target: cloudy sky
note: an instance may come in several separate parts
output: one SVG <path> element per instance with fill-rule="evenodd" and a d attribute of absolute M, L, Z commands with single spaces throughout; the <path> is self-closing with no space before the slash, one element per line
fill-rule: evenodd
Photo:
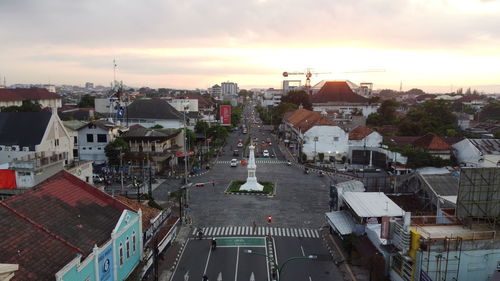
<path fill-rule="evenodd" d="M 0 0 L 0 76 L 7 76 L 7 84 L 26 83 L 83 84 L 88 81 L 107 86 L 113 79 L 113 58 L 117 63 L 117 79 L 128 85 L 157 87 L 204 88 L 223 81 L 235 81 L 243 88 L 280 86 L 283 71 L 303 71 L 308 67 L 317 72 L 331 72 L 311 78 L 313 83 L 326 79 L 349 79 L 356 83 L 373 82 L 375 88 L 399 88 L 401 81 L 404 89 L 415 87 L 438 91 L 481 85 L 487 90 L 500 83 L 500 1 L 492 0 L 207 0 L 82 0 L 78 1 L 58 0 Z M 383 68 L 386 72 L 349 74 L 341 72 L 370 70 Z M 305 79 L 301 75 L 290 78 Z"/>

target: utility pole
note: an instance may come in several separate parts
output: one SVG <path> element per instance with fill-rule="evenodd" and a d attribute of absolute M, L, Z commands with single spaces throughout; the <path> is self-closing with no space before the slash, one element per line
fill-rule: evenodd
<path fill-rule="evenodd" d="M 149 170 L 149 188 L 148 193 L 150 201 L 151 200 L 153 200 L 152 189 L 152 171 L 151 162 L 149 158 L 149 151 L 148 153 Z"/>
<path fill-rule="evenodd" d="M 123 170 L 123 158 L 122 149 L 120 146 L 120 152 L 119 150 L 120 156 L 120 174 L 121 180 L 120 178 L 121 182 L 121 193 L 123 196 L 124 192 L 124 187 Z"/>

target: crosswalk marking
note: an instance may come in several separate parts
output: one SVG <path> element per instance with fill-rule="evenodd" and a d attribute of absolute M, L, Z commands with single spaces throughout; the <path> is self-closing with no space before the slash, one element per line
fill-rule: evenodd
<path fill-rule="evenodd" d="M 225 236 L 266 236 L 270 234 L 271 236 L 292 237 L 317 238 L 321 237 L 317 229 L 297 228 L 283 228 L 267 226 L 260 226 L 255 228 L 255 229 L 251 226 L 228 226 L 224 227 L 212 227 L 194 228 L 191 234 L 195 238 L 199 230 L 203 231 L 204 236 L 208 237 Z"/>

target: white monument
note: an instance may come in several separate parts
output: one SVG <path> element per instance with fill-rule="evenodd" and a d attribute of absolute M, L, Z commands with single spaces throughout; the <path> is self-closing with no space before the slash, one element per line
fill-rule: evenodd
<path fill-rule="evenodd" d="M 240 190 L 255 191 L 263 191 L 263 186 L 257 182 L 256 173 L 256 166 L 254 152 L 255 146 L 254 148 L 253 143 L 250 143 L 249 150 L 249 158 L 247 166 L 248 172 L 247 180 L 245 184 L 243 184 L 240 188 Z"/>

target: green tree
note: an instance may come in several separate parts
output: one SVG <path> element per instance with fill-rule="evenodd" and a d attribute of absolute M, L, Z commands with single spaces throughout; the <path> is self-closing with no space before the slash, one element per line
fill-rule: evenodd
<path fill-rule="evenodd" d="M 80 108 L 94 108 L 95 106 L 95 96 L 92 96 L 88 94 L 86 94 L 82 96 L 79 103 L 76 105 Z"/>
<path fill-rule="evenodd" d="M 190 150 L 192 150 L 195 145 L 196 139 L 196 134 L 191 130 L 186 128 L 186 141 Z"/>
<path fill-rule="evenodd" d="M 218 125 L 210 127 L 207 131 L 207 136 L 211 138 L 217 142 L 218 144 L 222 144 L 227 137 L 228 136 L 228 132 L 226 128 L 226 127 Z"/>
<path fill-rule="evenodd" d="M 399 124 L 399 130 L 401 135 L 414 136 L 423 135 L 429 132 L 431 132 L 437 135 L 442 136 L 446 135 L 447 129 L 455 129 L 456 121 L 456 117 L 452 112 L 450 105 L 446 101 L 440 100 L 430 100 L 418 105 L 409 111 L 408 113 Z"/>
<path fill-rule="evenodd" d="M 493 120 L 495 120 L 500 121 L 500 101 L 491 101 L 491 102 L 484 106 L 480 113 L 479 112 L 479 117 L 480 121 Z"/>
<path fill-rule="evenodd" d="M 305 109 L 312 110 L 312 104 L 310 100 L 309 96 L 305 91 L 301 90 L 302 91 L 291 91 L 286 95 L 282 97 L 281 102 L 284 103 L 289 103 L 297 105 L 297 106 L 302 105 Z"/>
<path fill-rule="evenodd" d="M 40 112 L 42 108 L 41 107 L 40 105 L 29 100 L 23 100 L 21 106 L 15 106 L 3 107 L 0 111 L 5 112 Z"/>
<path fill-rule="evenodd" d="M 114 165 L 119 165 L 120 163 L 120 150 L 123 154 L 124 153 L 129 151 L 129 146 L 127 142 L 121 138 L 116 138 L 115 140 L 107 144 L 104 150 L 105 150 L 105 154 L 108 159 L 109 164 Z"/>
<path fill-rule="evenodd" d="M 391 125 L 396 123 L 397 121 L 396 111 L 399 104 L 397 101 L 391 99 L 387 100 L 384 100 L 381 105 L 378 109 L 376 113 L 373 113 L 369 115 L 366 121 L 368 125 L 373 126 Z"/>
<path fill-rule="evenodd" d="M 195 129 L 196 134 L 197 133 L 204 133 L 208 130 L 209 126 L 208 123 L 200 120 L 196 123 L 194 130 Z"/>
<path fill-rule="evenodd" d="M 272 122 L 274 126 L 280 125 L 285 114 L 286 113 L 292 111 L 297 110 L 298 106 L 298 105 L 292 103 L 282 102 L 276 107 L 275 107 L 272 113 L 273 122 Z"/>
<path fill-rule="evenodd" d="M 165 128 L 161 125 L 157 124 L 151 127 L 149 128 L 152 129 L 161 129 Z"/>

